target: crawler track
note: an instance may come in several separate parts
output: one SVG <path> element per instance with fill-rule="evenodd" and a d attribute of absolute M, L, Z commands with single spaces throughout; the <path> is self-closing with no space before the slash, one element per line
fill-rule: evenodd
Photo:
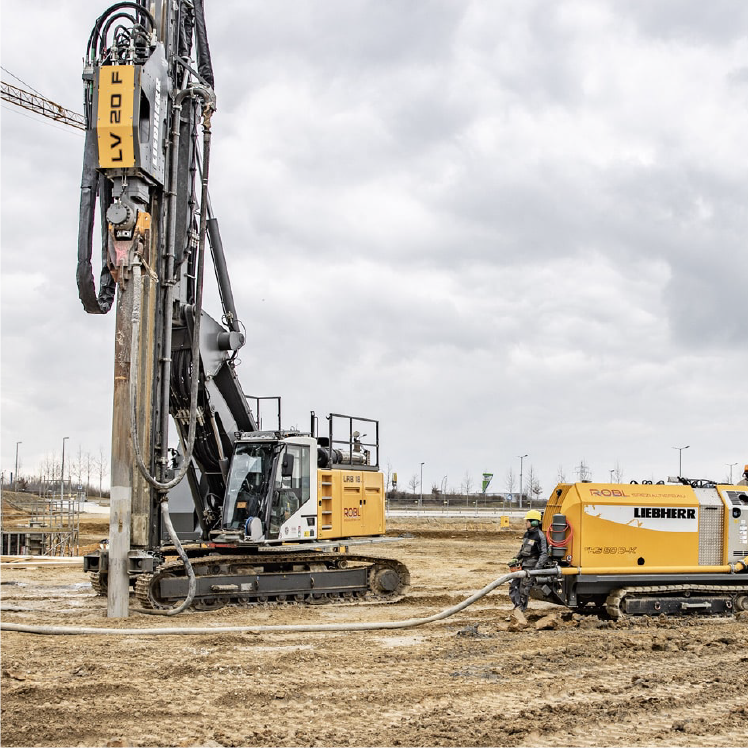
<path fill-rule="evenodd" d="M 608 615 L 614 620 L 637 615 L 731 615 L 736 611 L 748 609 L 748 585 L 711 585 L 685 584 L 679 585 L 624 587 L 615 590 L 608 595 L 605 605 Z"/>
<path fill-rule="evenodd" d="M 192 606 L 195 610 L 213 610 L 228 604 L 249 605 L 253 604 L 284 603 L 318 604 L 333 601 L 373 600 L 394 601 L 406 593 L 410 585 L 410 576 L 406 566 L 395 560 L 346 554 L 324 553 L 274 553 L 265 555 L 236 556 L 232 555 L 213 555 L 190 559 L 197 580 L 197 590 Z M 141 574 L 135 584 L 135 595 L 143 608 L 156 609 L 170 608 L 187 596 L 188 579 L 182 561 L 171 561 L 161 565 L 155 572 Z"/>
<path fill-rule="evenodd" d="M 106 577 L 102 578 L 99 572 L 94 572 L 90 574 L 90 579 L 92 587 L 95 592 L 98 596 L 106 596 L 108 592 Z"/>

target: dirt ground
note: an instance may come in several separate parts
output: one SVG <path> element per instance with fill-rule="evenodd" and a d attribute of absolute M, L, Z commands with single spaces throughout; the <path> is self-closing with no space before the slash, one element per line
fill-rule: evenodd
<path fill-rule="evenodd" d="M 189 636 L 45 636 L 2 632 L 2 746 L 738 746 L 748 744 L 748 614 L 735 619 L 662 621 L 648 618 L 616 624 L 593 617 L 573 616 L 554 606 L 532 601 L 528 628 L 518 629 L 506 621 L 510 605 L 504 586 L 451 618 L 415 629 L 349 633 L 224 634 Z M 186 614 L 165 620 L 134 613 L 127 621 L 105 619 L 106 600 L 95 597 L 80 567 L 2 568 L 3 621 L 63 625 L 134 627 L 287 624 L 306 622 L 383 621 L 428 616 L 456 603 L 506 571 L 505 561 L 518 549 L 520 532 L 461 521 L 415 521 L 402 519 L 389 522 L 390 534 L 409 533 L 411 537 L 379 547 L 373 553 L 400 559 L 411 569 L 412 590 L 397 603 L 237 608 Z M 85 522 L 89 543 L 107 535 L 106 519 Z M 538 630 L 535 623 L 555 612 L 550 628 Z"/>

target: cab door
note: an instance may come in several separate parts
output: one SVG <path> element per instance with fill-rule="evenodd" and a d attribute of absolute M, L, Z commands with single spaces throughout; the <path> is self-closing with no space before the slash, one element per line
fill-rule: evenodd
<path fill-rule="evenodd" d="M 286 441 L 278 459 L 274 482 L 269 538 L 274 539 L 290 540 L 310 538 L 310 529 L 315 529 L 316 511 L 312 495 L 313 489 L 311 479 L 311 462 L 312 446 L 309 439 L 301 437 Z M 310 525 L 306 516 L 307 512 L 314 516 Z"/>

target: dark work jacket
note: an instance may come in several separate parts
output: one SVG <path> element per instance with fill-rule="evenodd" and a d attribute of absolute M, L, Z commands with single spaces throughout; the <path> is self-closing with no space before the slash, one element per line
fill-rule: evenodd
<path fill-rule="evenodd" d="M 546 537 L 540 528 L 531 528 L 525 532 L 522 541 L 522 545 L 517 557 L 523 566 L 527 565 L 532 568 L 541 567 L 548 561 L 548 546 Z"/>

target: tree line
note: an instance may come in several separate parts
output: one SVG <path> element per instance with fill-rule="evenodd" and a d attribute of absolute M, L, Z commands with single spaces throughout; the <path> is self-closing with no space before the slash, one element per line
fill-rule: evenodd
<path fill-rule="evenodd" d="M 520 476 L 514 467 L 509 467 L 504 477 L 502 488 L 505 494 L 516 498 L 522 496 L 523 503 L 529 500 L 540 502 L 543 497 L 544 491 L 533 465 L 529 464 L 521 475 L 522 486 L 519 485 Z M 424 490 L 423 495 L 434 497 L 442 496 L 451 499 L 464 498 L 474 494 L 483 495 L 482 486 L 474 490 L 477 484 L 467 470 L 457 488 L 447 485 L 448 476 L 444 476 L 440 482 L 432 482 L 430 491 Z M 583 457 L 574 468 L 576 482 L 590 481 L 593 473 Z M 385 474 L 387 493 L 404 495 L 403 487 L 394 485 L 392 465 L 388 462 Z M 621 483 L 623 479 L 623 470 L 617 461 L 614 469 L 610 469 L 601 482 Z M 407 481 L 406 486 L 414 496 L 421 491 L 421 480 L 418 473 L 414 473 Z M 556 484 L 568 483 L 564 467 L 559 465 L 556 477 Z"/>
<path fill-rule="evenodd" d="M 85 451 L 80 444 L 78 450 L 71 455 L 65 454 L 63 475 L 62 454 L 48 454 L 40 462 L 36 470 L 24 472 L 20 459 L 18 466 L 18 475 L 11 476 L 10 487 L 17 491 L 27 491 L 43 496 L 53 495 L 59 492 L 61 481 L 65 492 L 77 493 L 82 490 L 86 495 L 109 496 L 109 488 L 104 485 L 109 473 L 109 456 L 102 446 L 96 453 Z"/>

